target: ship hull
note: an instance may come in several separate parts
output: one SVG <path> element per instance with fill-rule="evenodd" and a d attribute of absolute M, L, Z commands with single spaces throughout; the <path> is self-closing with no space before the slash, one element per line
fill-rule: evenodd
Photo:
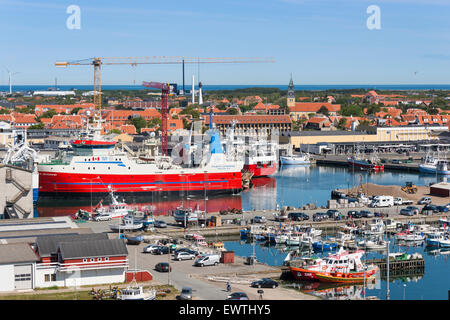
<path fill-rule="evenodd" d="M 348 161 L 349 166 L 353 167 L 358 167 L 363 169 L 370 170 L 383 171 L 384 169 L 384 165 L 376 165 L 361 161 L 357 161 L 349 160 Z"/>
<path fill-rule="evenodd" d="M 303 157 L 280 157 L 281 166 L 282 165 L 306 165 L 310 164 L 310 160 L 307 159 Z"/>
<path fill-rule="evenodd" d="M 117 194 L 147 194 L 155 193 L 167 195 L 170 194 L 184 192 L 191 194 L 200 193 L 233 193 L 242 190 L 242 177 L 240 172 L 209 173 L 175 174 L 76 174 L 56 172 L 49 172 L 41 171 L 39 174 L 39 192 L 40 196 L 59 195 L 70 197 L 81 196 L 89 196 L 92 194 L 109 194 L 109 185 Z"/>
<path fill-rule="evenodd" d="M 259 177 L 264 177 L 274 175 L 277 169 L 276 161 L 271 164 L 264 164 L 261 166 L 259 166 L 255 164 L 245 164 L 244 167 L 244 171 L 246 171 L 253 172 L 253 176 L 254 178 Z"/>

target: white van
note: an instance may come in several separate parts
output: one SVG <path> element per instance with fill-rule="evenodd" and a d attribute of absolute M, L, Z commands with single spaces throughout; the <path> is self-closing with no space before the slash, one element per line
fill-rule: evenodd
<path fill-rule="evenodd" d="M 195 260 L 194 265 L 197 266 L 204 267 L 202 266 L 218 265 L 220 261 L 220 256 L 216 254 L 207 254 L 209 255 L 204 255 Z"/>
<path fill-rule="evenodd" d="M 390 207 L 394 205 L 394 198 L 391 196 L 377 196 L 377 197 L 373 199 L 369 206 L 372 207 Z"/>

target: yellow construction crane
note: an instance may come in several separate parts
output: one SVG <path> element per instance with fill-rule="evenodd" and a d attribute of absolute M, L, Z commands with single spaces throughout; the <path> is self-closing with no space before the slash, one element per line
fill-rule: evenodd
<path fill-rule="evenodd" d="M 175 56 L 147 56 L 145 57 L 97 57 L 74 61 L 64 61 L 55 63 L 55 67 L 65 67 L 79 65 L 77 66 L 86 65 L 92 65 L 94 69 L 94 103 L 97 110 L 101 110 L 101 65 L 127 65 L 136 66 L 140 64 L 183 64 L 183 87 L 184 85 L 184 64 L 224 63 L 267 63 L 276 62 L 271 58 L 260 58 L 256 57 L 242 58 L 234 58 L 230 57 L 214 58 L 187 57 Z"/>

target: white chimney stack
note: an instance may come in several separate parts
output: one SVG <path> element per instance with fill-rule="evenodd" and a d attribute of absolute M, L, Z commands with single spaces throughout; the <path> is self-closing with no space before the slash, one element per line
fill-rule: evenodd
<path fill-rule="evenodd" d="M 202 105 L 203 104 L 202 93 L 202 84 L 203 83 L 199 82 L 199 105 Z"/>
<path fill-rule="evenodd" d="M 191 91 L 192 97 L 192 104 L 195 104 L 195 86 L 194 88 L 195 81 L 195 77 L 196 76 L 192 75 L 192 93 Z"/>

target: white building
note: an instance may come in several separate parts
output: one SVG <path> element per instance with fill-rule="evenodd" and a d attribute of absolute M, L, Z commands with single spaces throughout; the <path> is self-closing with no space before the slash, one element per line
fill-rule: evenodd
<path fill-rule="evenodd" d="M 89 285 L 108 284 L 126 282 L 125 274 L 128 268 L 128 252 L 124 239 L 109 239 L 106 233 L 90 234 L 47 236 L 38 237 L 35 244 L 20 243 L 0 245 L 0 291 L 12 291 L 22 289 L 30 289 L 52 287 L 67 287 Z"/>
<path fill-rule="evenodd" d="M 19 290 L 35 289 L 34 283 L 36 262 L 39 260 L 30 246 L 26 243 L 15 243 L 11 244 L 0 244 L 0 292 L 5 292 Z"/>
<path fill-rule="evenodd" d="M 33 92 L 33 96 L 76 96 L 75 91 L 63 91 L 55 90 L 53 91 L 51 90 L 47 91 L 35 91 Z"/>

